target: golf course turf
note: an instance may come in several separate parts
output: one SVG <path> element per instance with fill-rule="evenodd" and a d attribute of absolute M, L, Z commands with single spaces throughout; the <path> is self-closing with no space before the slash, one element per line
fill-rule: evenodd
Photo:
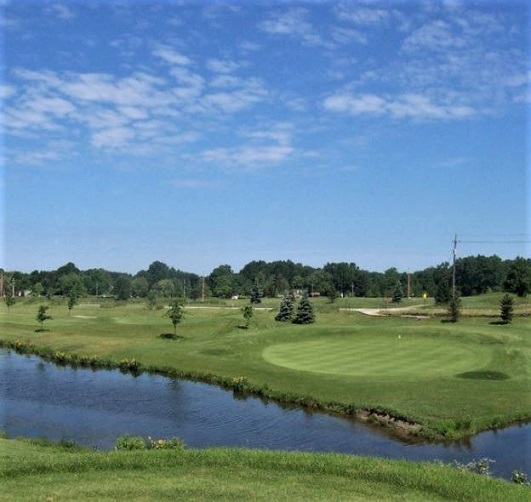
<path fill-rule="evenodd" d="M 351 414 L 364 410 L 392 416 L 422 426 L 413 432 L 426 437 L 456 438 L 531 417 L 531 404 L 529 360 L 531 356 L 531 318 L 527 316 L 529 306 L 524 299 L 517 304 L 517 316 L 512 324 L 500 325 L 493 316 L 501 295 L 492 294 L 470 300 L 472 316 L 467 315 L 466 299 L 463 319 L 457 323 L 442 322 L 433 305 L 415 307 L 430 318 L 390 316 L 374 317 L 339 309 L 357 300 L 344 300 L 331 304 L 325 299 L 316 300 L 317 322 L 308 326 L 274 321 L 278 300 L 267 299 L 255 312 L 249 329 L 243 329 L 242 300 L 216 306 L 193 303 L 186 306 L 184 319 L 177 327 L 177 339 L 160 337 L 173 329 L 164 309 L 148 310 L 144 302 L 136 301 L 118 304 L 111 300 L 88 299 L 69 313 L 64 299 L 45 301 L 53 318 L 39 328 L 34 317 L 41 302 L 20 301 L 9 310 L 3 306 L 1 344 L 13 348 L 17 342 L 29 351 L 63 363 L 86 364 L 88 359 L 99 360 L 105 365 L 194 378 L 256 393 L 269 398 Z M 367 299 L 359 299 L 361 307 L 367 306 Z"/>

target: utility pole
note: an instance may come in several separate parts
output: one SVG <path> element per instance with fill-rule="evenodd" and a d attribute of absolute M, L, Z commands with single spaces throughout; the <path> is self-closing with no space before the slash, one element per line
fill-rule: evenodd
<path fill-rule="evenodd" d="M 457 238 L 457 234 L 455 234 L 453 244 L 453 257 L 452 278 L 452 297 L 455 301 L 456 297 L 456 256 Z"/>

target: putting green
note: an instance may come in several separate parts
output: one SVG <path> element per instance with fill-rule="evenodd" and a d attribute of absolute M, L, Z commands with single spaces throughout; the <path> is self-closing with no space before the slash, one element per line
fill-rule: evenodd
<path fill-rule="evenodd" d="M 263 358 L 271 364 L 297 370 L 333 374 L 370 377 L 411 377 L 448 376 L 463 372 L 485 367 L 492 358 L 491 350 L 471 344 L 456 342 L 456 339 L 431 338 L 427 336 L 372 336 L 356 334 L 351 337 L 325 337 L 315 340 L 271 345 L 263 350 Z"/>

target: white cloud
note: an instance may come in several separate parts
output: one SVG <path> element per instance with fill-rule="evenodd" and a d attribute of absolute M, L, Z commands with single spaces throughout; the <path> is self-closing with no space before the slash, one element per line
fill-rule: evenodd
<path fill-rule="evenodd" d="M 171 65 L 188 66 L 193 62 L 188 57 L 180 53 L 169 47 L 161 46 L 153 51 L 153 55 L 160 58 Z"/>
<path fill-rule="evenodd" d="M 228 60 L 212 59 L 208 59 L 206 65 L 207 69 L 215 73 L 231 73 L 237 70 L 240 66 L 240 64 L 234 61 Z"/>
<path fill-rule="evenodd" d="M 259 29 L 267 33 L 275 35 L 284 35 L 300 39 L 304 44 L 312 46 L 319 46 L 332 48 L 334 44 L 327 40 L 323 39 L 323 37 L 317 33 L 311 23 L 307 22 L 308 12 L 306 8 L 294 7 L 287 11 L 273 15 L 268 19 L 259 24 Z"/>
<path fill-rule="evenodd" d="M 60 4 L 54 4 L 48 6 L 45 11 L 54 15 L 62 20 L 70 20 L 76 17 L 75 12 L 71 8 L 66 5 Z"/>
<path fill-rule="evenodd" d="M 1 100 L 5 100 L 10 98 L 16 94 L 16 88 L 13 86 L 8 85 L 0 84 L 0 98 Z"/>
<path fill-rule="evenodd" d="M 435 102 L 426 96 L 415 94 L 403 94 L 392 97 L 383 97 L 372 94 L 353 95 L 342 93 L 327 97 L 323 103 L 324 108 L 328 111 L 353 115 L 388 115 L 394 118 L 410 118 L 424 120 L 440 119 L 445 120 L 470 118 L 478 112 L 469 105 L 447 102 Z"/>

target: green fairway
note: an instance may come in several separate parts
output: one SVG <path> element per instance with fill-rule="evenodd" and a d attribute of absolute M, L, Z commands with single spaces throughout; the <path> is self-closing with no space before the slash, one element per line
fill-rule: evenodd
<path fill-rule="evenodd" d="M 196 378 L 230 386 L 234 384 L 272 399 L 351 413 L 355 410 L 376 410 L 422 425 L 416 432 L 429 437 L 436 435 L 455 438 L 531 417 L 531 318 L 527 300 L 518 299 L 515 322 L 502 326 L 491 316 L 501 295 L 489 294 L 484 297 L 465 299 L 471 307 L 459 323 L 445 323 L 441 317 L 433 316 L 433 304 L 417 306 L 418 300 L 403 303 L 429 316 L 421 318 L 393 316 L 374 317 L 341 308 L 381 306 L 381 299 L 340 299 L 334 305 L 325 299 L 316 299 L 317 322 L 308 326 L 274 321 L 278 300 L 267 299 L 261 305 L 272 310 L 256 309 L 249 329 L 241 329 L 245 323 L 240 309 L 246 302 L 237 300 L 215 305 L 193 303 L 186 306 L 184 319 L 177 327 L 177 340 L 165 339 L 160 336 L 174 331 L 170 321 L 164 314 L 167 309 L 148 310 L 144 302 L 115 303 L 111 300 L 88 298 L 69 313 L 64 299 L 44 300 L 53 319 L 47 320 L 41 332 L 35 318 L 40 301 L 19 301 L 8 311 L 4 304 L 0 306 L 1 338 L 5 343 L 19 342 L 34 352 L 45 351 L 52 359 L 56 352 L 88 358 L 100 358 L 115 366 L 122 360 L 136 360 L 144 369 L 161 370 L 166 374 Z"/>
<path fill-rule="evenodd" d="M 449 343 L 448 339 L 417 335 L 391 335 L 385 336 L 374 334 L 355 334 L 351 336 L 338 336 L 324 337 L 316 340 L 277 344 L 267 347 L 263 352 L 264 359 L 273 364 L 296 370 L 364 377 L 416 378 L 420 374 L 427 378 L 438 376 L 451 376 L 469 370 L 484 367 L 492 357 L 492 350 L 483 346 L 478 347 L 464 340 L 454 340 Z"/>

